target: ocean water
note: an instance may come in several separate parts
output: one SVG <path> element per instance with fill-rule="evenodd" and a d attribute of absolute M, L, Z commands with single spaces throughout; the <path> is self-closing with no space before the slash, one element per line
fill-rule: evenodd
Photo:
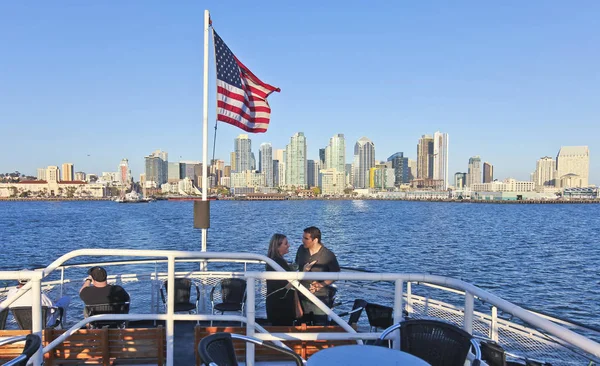
<path fill-rule="evenodd" d="M 292 260 L 296 248 L 301 244 L 302 230 L 311 224 L 321 228 L 325 245 L 335 252 L 341 265 L 383 272 L 428 273 L 463 279 L 515 303 L 600 327 L 600 298 L 600 205 L 509 205 L 382 201 L 307 201 L 270 202 L 240 201 L 211 201 L 211 227 L 208 233 L 208 249 L 215 251 L 239 251 L 266 254 L 270 236 L 278 231 L 287 235 L 292 246 L 288 259 Z M 160 201 L 147 204 L 119 204 L 112 202 L 0 202 L 0 236 L 2 244 L 1 270 L 10 270 L 45 266 L 58 257 L 72 250 L 84 248 L 111 248 L 199 250 L 201 246 L 201 231 L 193 228 L 193 202 L 174 202 Z"/>

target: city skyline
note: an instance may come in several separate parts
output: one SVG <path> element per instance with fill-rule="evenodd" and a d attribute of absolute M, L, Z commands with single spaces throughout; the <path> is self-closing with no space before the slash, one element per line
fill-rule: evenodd
<path fill-rule="evenodd" d="M 416 143 L 421 135 L 441 130 L 451 136 L 448 173 L 466 172 L 468 159 L 476 155 L 494 164 L 494 178 L 512 177 L 527 181 L 542 156 L 556 157 L 561 146 L 588 146 L 591 154 L 589 184 L 600 184 L 600 160 L 592 158 L 600 148 L 597 142 L 600 86 L 597 69 L 600 59 L 600 35 L 594 30 L 600 5 L 592 2 L 576 7 L 558 2 L 538 2 L 503 4 L 378 4 L 365 11 L 360 3 L 347 3 L 342 9 L 334 3 L 318 4 L 317 16 L 290 4 L 274 4 L 258 9 L 251 4 L 239 4 L 235 13 L 219 2 L 183 3 L 177 7 L 134 1 L 124 5 L 115 2 L 82 4 L 36 4 L 4 3 L 0 5 L 1 69 L 0 92 L 3 145 L 11 156 L 0 160 L 0 172 L 19 170 L 34 177 L 38 168 L 72 161 L 78 171 L 94 172 L 111 171 L 120 159 L 127 157 L 135 178 L 144 170 L 143 156 L 156 149 L 168 150 L 172 160 L 201 160 L 202 11 L 207 7 L 221 36 L 250 69 L 281 88 L 281 93 L 271 96 L 272 118 L 268 133 L 251 136 L 256 147 L 270 142 L 275 150 L 284 148 L 291 135 L 301 130 L 307 139 L 307 159 L 319 161 L 318 150 L 327 146 L 332 135 L 345 134 L 347 163 L 355 141 L 366 135 L 376 146 L 375 160 L 380 161 L 399 151 L 412 160 L 416 159 Z M 229 125 L 218 124 L 216 157 L 228 161 L 231 142 L 241 131 Z M 209 118 L 211 124 L 208 151 L 212 151 L 215 93 L 210 83 Z M 250 16 L 264 21 L 249 35 L 240 22 Z"/>

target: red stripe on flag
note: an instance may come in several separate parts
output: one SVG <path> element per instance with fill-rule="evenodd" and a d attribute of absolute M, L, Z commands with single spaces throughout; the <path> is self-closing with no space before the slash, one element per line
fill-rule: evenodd
<path fill-rule="evenodd" d="M 235 126 L 240 128 L 244 130 L 244 131 L 256 133 L 263 133 L 267 131 L 267 129 L 265 128 L 257 128 L 251 127 L 239 121 L 223 115 L 219 114 L 218 116 L 218 120 Z"/>

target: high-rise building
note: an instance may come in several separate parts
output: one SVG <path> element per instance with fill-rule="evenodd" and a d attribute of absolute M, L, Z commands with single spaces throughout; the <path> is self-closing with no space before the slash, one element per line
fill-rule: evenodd
<path fill-rule="evenodd" d="M 418 165 L 416 160 L 408 159 L 409 179 L 409 182 L 417 178 L 417 167 Z"/>
<path fill-rule="evenodd" d="M 151 188 L 159 188 L 162 184 L 167 183 L 168 179 L 168 153 L 160 150 L 156 150 L 149 155 L 145 157 L 145 181 L 147 185 L 144 187 Z"/>
<path fill-rule="evenodd" d="M 448 187 L 448 173 L 449 175 L 448 166 L 448 162 L 449 156 L 448 152 L 449 146 L 449 137 L 447 133 L 442 133 L 438 131 L 434 133 L 433 142 L 433 174 L 432 178 L 435 180 L 443 180 L 443 188 L 445 191 Z"/>
<path fill-rule="evenodd" d="M 483 167 L 483 183 L 490 183 L 494 180 L 493 175 L 493 166 L 492 164 L 488 162 L 484 162 Z"/>
<path fill-rule="evenodd" d="M 247 134 L 240 134 L 235 140 L 234 146 L 235 158 L 236 163 L 235 164 L 235 172 L 244 172 L 247 170 L 252 170 L 252 163 L 251 140 L 249 139 Z"/>
<path fill-rule="evenodd" d="M 433 179 L 433 167 L 434 147 L 433 138 L 429 135 L 423 135 L 419 141 L 417 147 L 417 179 Z"/>
<path fill-rule="evenodd" d="M 46 170 L 46 181 L 49 183 L 55 183 L 59 181 L 60 181 L 60 171 L 58 167 L 56 166 L 48 166 Z"/>
<path fill-rule="evenodd" d="M 74 165 L 71 163 L 63 163 L 62 166 L 62 176 L 61 180 L 64 181 L 73 181 L 74 179 Z"/>
<path fill-rule="evenodd" d="M 569 187 L 573 188 L 582 187 L 587 187 L 589 178 L 589 151 L 588 146 L 564 146 L 560 148 L 556 161 L 556 179 L 561 181 L 564 179 L 568 179 L 569 183 Z M 565 187 L 565 184 L 561 183 L 559 187 Z"/>
<path fill-rule="evenodd" d="M 403 152 L 397 152 L 389 157 L 386 161 L 391 162 L 391 166 L 394 170 L 395 179 L 394 184 L 395 186 L 399 186 L 406 183 L 409 183 L 409 170 L 408 163 L 409 159 L 403 156 Z"/>
<path fill-rule="evenodd" d="M 356 188 L 367 188 L 369 185 L 369 172 L 371 168 L 375 166 L 375 147 L 373 142 L 366 137 L 362 137 L 356 142 L 354 150 L 353 171 L 354 180 L 353 185 Z"/>
<path fill-rule="evenodd" d="M 320 163 L 319 161 L 311 160 L 307 160 L 307 184 L 309 188 L 318 186 L 319 185 L 318 181 L 320 168 Z"/>
<path fill-rule="evenodd" d="M 286 185 L 286 158 L 285 149 L 276 149 L 274 152 L 274 161 L 277 161 L 277 168 L 274 167 L 274 181 L 274 186 L 278 187 L 282 187 Z M 275 183 L 275 180 L 277 180 L 277 183 Z"/>
<path fill-rule="evenodd" d="M 466 187 L 467 179 L 467 173 L 457 172 L 454 176 L 454 181 L 455 189 L 460 190 L 465 188 Z"/>
<path fill-rule="evenodd" d="M 533 181 L 537 190 L 546 187 L 555 187 L 556 161 L 552 157 L 546 156 L 537 160 L 536 165 L 536 169 L 533 174 Z"/>
<path fill-rule="evenodd" d="M 179 162 L 169 162 L 168 165 L 168 174 L 167 178 L 169 183 L 174 183 L 178 182 L 182 179 L 181 172 L 181 163 Z"/>
<path fill-rule="evenodd" d="M 324 165 L 329 169 L 335 169 L 340 172 L 344 172 L 346 160 L 345 154 L 346 150 L 345 139 L 343 134 L 337 134 L 330 138 L 329 145 L 325 149 L 325 161 Z"/>
<path fill-rule="evenodd" d="M 128 161 L 128 159 L 122 159 L 119 165 L 118 172 L 118 174 L 119 182 L 123 184 L 129 183 L 131 180 L 131 172 L 129 168 Z"/>
<path fill-rule="evenodd" d="M 469 159 L 467 178 L 467 187 L 472 187 L 473 184 L 482 183 L 482 179 L 481 160 L 479 156 L 474 156 Z"/>
<path fill-rule="evenodd" d="M 46 168 L 38 168 L 37 171 L 37 180 L 46 180 Z"/>
<path fill-rule="evenodd" d="M 285 160 L 286 158 L 286 180 L 285 184 L 289 187 L 301 188 L 305 188 L 307 184 L 307 178 L 306 174 L 307 170 L 306 160 L 307 162 L 306 152 L 307 150 L 306 139 L 303 132 L 299 132 L 290 137 L 290 142 L 286 147 Z"/>
<path fill-rule="evenodd" d="M 236 154 L 235 152 L 231 152 L 230 155 L 230 165 L 231 171 L 236 171 Z"/>
<path fill-rule="evenodd" d="M 325 167 L 326 153 L 326 148 L 323 148 L 319 149 L 319 157 L 320 163 L 322 167 Z"/>
<path fill-rule="evenodd" d="M 269 143 L 264 143 L 260 145 L 259 158 L 259 168 L 260 172 L 264 175 L 265 179 L 265 187 L 274 187 L 273 168 L 273 156 L 272 145 Z"/>

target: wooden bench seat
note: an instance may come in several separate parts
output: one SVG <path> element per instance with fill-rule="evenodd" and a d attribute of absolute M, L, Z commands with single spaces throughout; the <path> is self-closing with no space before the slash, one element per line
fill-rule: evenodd
<path fill-rule="evenodd" d="M 304 359 L 307 359 L 315 353 L 323 349 L 341 345 L 356 344 L 356 341 L 348 340 L 337 340 L 333 341 L 317 340 L 315 341 L 284 341 L 284 343 Z M 308 326 L 304 324 L 300 326 L 265 326 L 264 328 L 270 333 L 283 333 L 302 332 L 306 333 L 321 332 L 346 332 L 341 326 Z M 198 351 L 198 346 L 201 339 L 211 334 L 222 332 L 246 335 L 246 327 L 210 327 L 196 326 L 194 333 L 196 360 L 196 365 L 200 366 L 201 362 Z M 255 361 L 274 361 L 293 360 L 289 356 L 266 347 L 256 346 L 255 351 Z M 245 362 L 246 342 L 239 340 L 234 340 L 234 347 L 238 361 Z"/>

